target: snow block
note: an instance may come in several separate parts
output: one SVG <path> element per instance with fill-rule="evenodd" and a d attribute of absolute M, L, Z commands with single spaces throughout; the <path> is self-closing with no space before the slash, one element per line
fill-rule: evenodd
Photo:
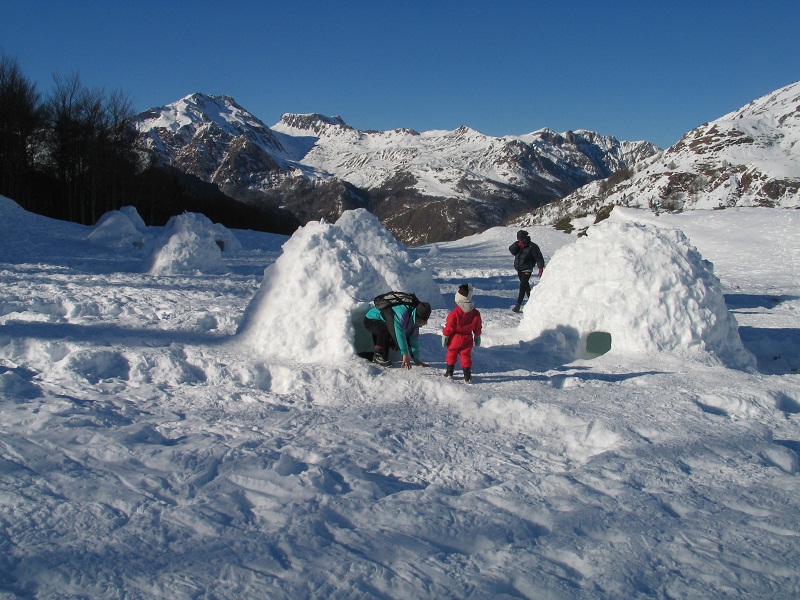
<path fill-rule="evenodd" d="M 122 207 L 133 210 L 116 210 L 107 212 L 100 218 L 92 231 L 86 238 L 89 242 L 111 248 L 132 248 L 141 249 L 144 245 L 147 237 L 143 223 L 133 207 Z"/>
<path fill-rule="evenodd" d="M 261 354 L 305 362 L 334 362 L 355 356 L 353 311 L 387 288 L 386 282 L 348 236 L 337 226 L 321 222 L 312 222 L 297 230 L 284 245 L 282 255 L 266 269 L 260 288 L 247 307 L 237 332 L 239 339 Z"/>

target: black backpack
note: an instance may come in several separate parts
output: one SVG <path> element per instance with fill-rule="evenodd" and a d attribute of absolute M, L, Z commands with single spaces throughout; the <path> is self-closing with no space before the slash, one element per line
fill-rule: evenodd
<path fill-rule="evenodd" d="M 376 308 L 381 311 L 388 330 L 391 337 L 391 347 L 397 349 L 399 346 L 397 342 L 394 324 L 394 315 L 391 308 L 395 306 L 405 305 L 415 309 L 421 302 L 414 293 L 394 291 L 391 291 L 377 296 L 372 300 Z"/>
<path fill-rule="evenodd" d="M 373 301 L 376 308 L 382 311 L 388 308 L 401 305 L 406 305 L 414 308 L 418 306 L 420 301 L 413 292 L 407 292 L 392 291 L 376 296 Z"/>

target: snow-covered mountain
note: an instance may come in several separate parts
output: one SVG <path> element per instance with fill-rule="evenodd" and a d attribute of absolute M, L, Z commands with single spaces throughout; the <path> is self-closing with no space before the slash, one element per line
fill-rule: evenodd
<path fill-rule="evenodd" d="M 603 178 L 656 154 L 659 149 L 648 142 L 620 142 L 613 137 L 582 130 L 561 134 L 545 129 L 521 136 L 489 137 L 468 127 L 419 133 L 409 129 L 385 131 L 363 131 L 352 128 L 340 118 L 314 114 L 286 114 L 270 128 L 227 96 L 213 96 L 196 93 L 169 105 L 146 111 L 137 117 L 135 125 L 143 145 L 157 163 L 166 164 L 214 184 L 231 197 L 250 202 L 266 200 L 291 210 L 303 221 L 322 218 L 334 220 L 346 209 L 365 207 L 375 214 L 399 239 L 411 244 L 458 238 L 505 222 L 508 218 L 564 196 L 586 183 Z"/>
<path fill-rule="evenodd" d="M 141 145 L 152 153 L 155 162 L 173 166 L 204 181 L 215 183 L 221 188 L 238 188 L 264 187 L 270 179 L 269 173 L 286 171 L 287 164 L 276 162 L 275 157 L 279 158 L 286 153 L 274 133 L 260 121 L 241 107 L 231 97 L 194 94 L 174 103 L 146 111 L 135 117 L 134 126 L 139 133 Z"/>
<path fill-rule="evenodd" d="M 735 206 L 759 206 L 791 208 L 800 206 L 800 82 L 796 82 L 760 98 L 739 109 L 689 131 L 676 145 L 631 168 L 620 170 L 607 179 L 593 182 L 579 189 L 559 202 L 539 208 L 531 215 L 518 220 L 517 224 L 550 223 L 567 216 L 597 213 L 602 206 L 613 205 L 648 208 L 655 212 L 691 209 L 717 209 Z"/>

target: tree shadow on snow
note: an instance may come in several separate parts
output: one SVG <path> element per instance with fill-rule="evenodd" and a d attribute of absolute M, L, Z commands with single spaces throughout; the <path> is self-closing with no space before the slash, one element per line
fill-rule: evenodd
<path fill-rule="evenodd" d="M 182 331 L 139 329 L 130 329 L 114 325 L 102 324 L 93 325 L 64 323 L 51 323 L 20 321 L 9 321 L 0 327 L 0 336 L 36 339 L 51 341 L 95 342 L 99 345 L 118 344 L 129 346 L 158 347 L 168 346 L 173 343 L 191 345 L 214 344 L 230 339 L 230 334 Z"/>

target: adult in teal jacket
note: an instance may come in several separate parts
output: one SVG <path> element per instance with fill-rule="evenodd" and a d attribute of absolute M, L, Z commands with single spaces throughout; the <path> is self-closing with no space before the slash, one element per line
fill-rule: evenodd
<path fill-rule="evenodd" d="M 415 308 L 408 305 L 400 305 L 389 308 L 382 311 L 374 307 L 367 312 L 364 319 L 364 326 L 372 335 L 375 346 L 374 361 L 383 366 L 390 366 L 389 350 L 393 343 L 399 350 L 402 356 L 402 366 L 408 369 L 412 369 L 412 361 L 419 366 L 428 366 L 420 360 L 419 339 L 419 327 L 426 324 L 431 314 L 431 305 L 426 302 L 420 302 Z"/>

